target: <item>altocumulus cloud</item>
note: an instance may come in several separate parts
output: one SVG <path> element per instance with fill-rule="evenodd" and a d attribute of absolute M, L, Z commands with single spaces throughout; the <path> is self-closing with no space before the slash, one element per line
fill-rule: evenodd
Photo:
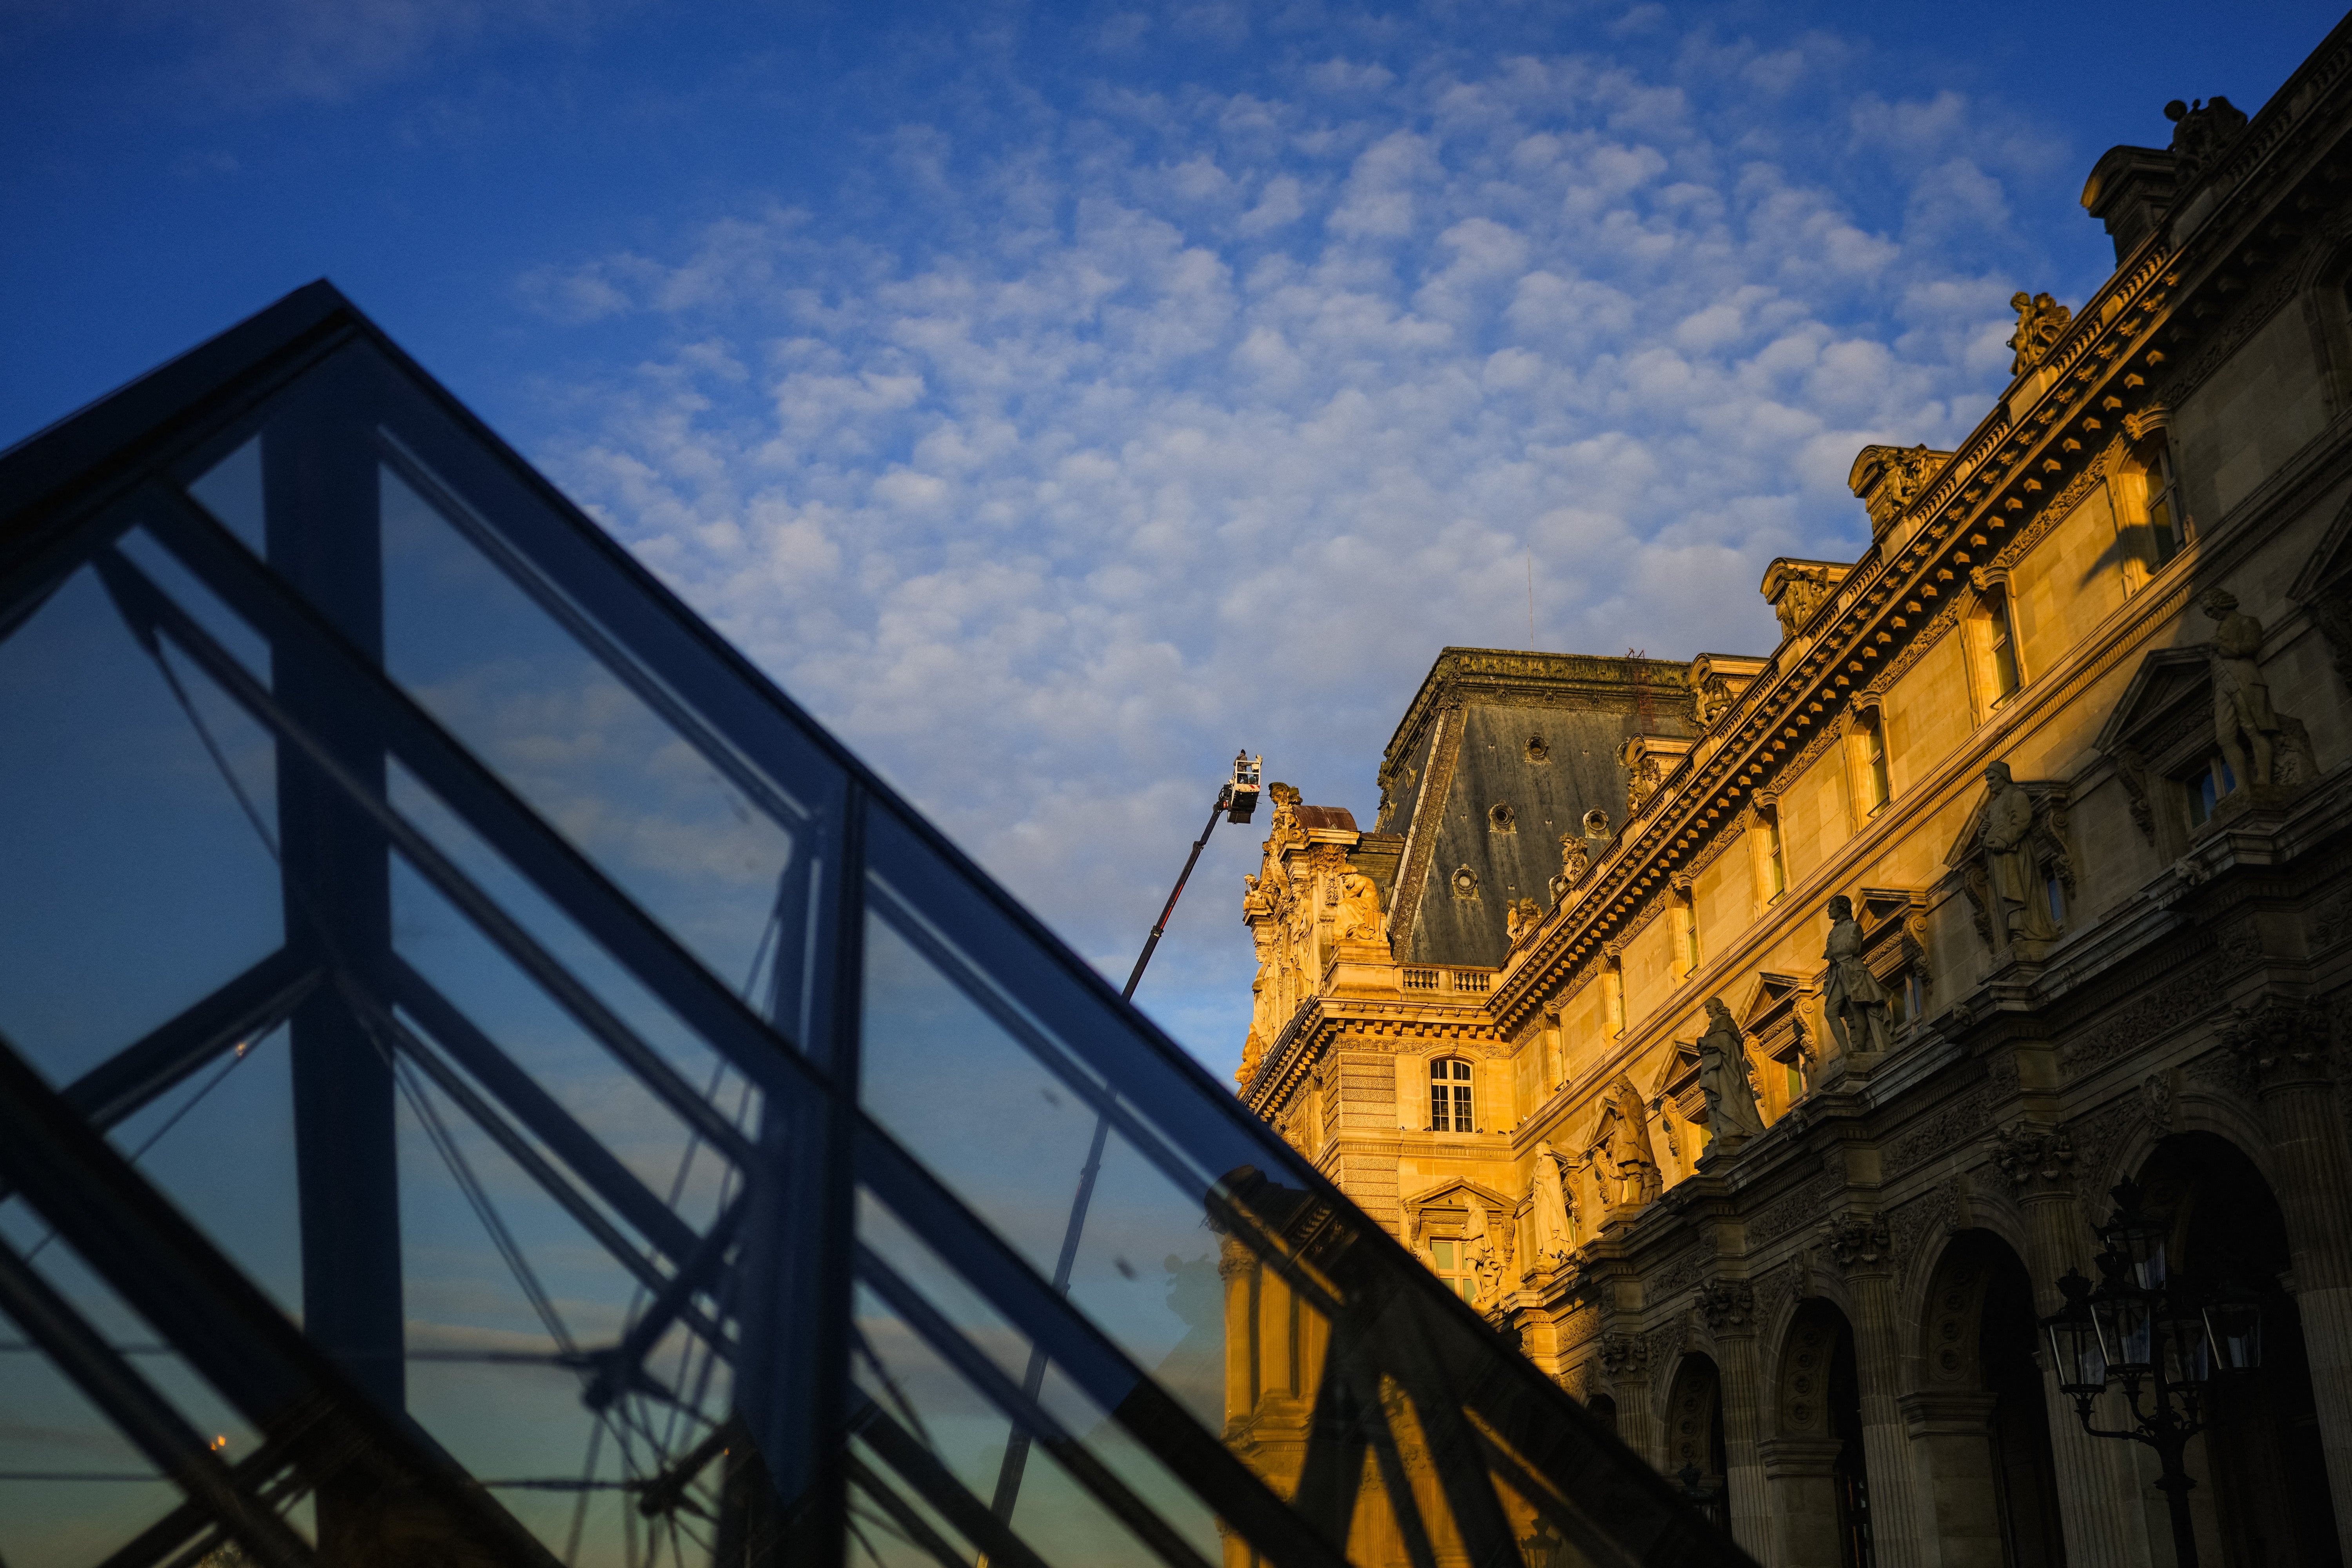
<path fill-rule="evenodd" d="M 1033 89 L 1016 50 L 974 67 L 997 80 L 905 110 L 826 211 L 751 205 L 668 245 L 547 266 L 521 283 L 536 309 L 583 326 L 635 319 L 659 352 L 567 393 L 544 458 L 645 559 L 1114 975 L 1123 969 L 1234 746 L 1265 750 L 1270 773 L 1370 820 L 1379 749 L 1440 646 L 1526 646 L 1543 647 L 1668 656 L 1769 647 L 1774 629 L 1755 584 L 1774 554 L 1853 555 L 1864 538 L 1843 474 L 1865 441 L 1949 442 L 1977 418 L 2005 374 L 2008 292 L 2046 264 L 2011 220 L 2017 184 L 2049 183 L 2047 136 L 1957 94 L 1893 102 L 1852 81 L 1836 39 L 1624 45 L 1625 52 L 1471 56 L 1392 34 L 1258 71 L 1245 92 L 1123 76 L 1121 63 L 1181 19 L 1123 16 L 1100 28 L 1078 83 Z M 1145 997 L 1212 1065 L 1231 1066 L 1246 1007 L 1248 952 L 1234 913 L 1240 849 L 1223 845 Z M 2101 240 L 2092 227 L 2071 267 L 2087 279 Z"/>

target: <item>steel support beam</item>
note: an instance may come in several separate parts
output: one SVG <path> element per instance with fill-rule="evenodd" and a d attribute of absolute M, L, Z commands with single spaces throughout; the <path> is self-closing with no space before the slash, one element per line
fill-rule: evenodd
<path fill-rule="evenodd" d="M 384 1411 L 316 1346 L 5 1041 L 0 1039 L 0 1172 L 120 1299 L 154 1328 L 186 1363 L 271 1443 L 284 1444 L 309 1487 L 346 1484 L 373 1495 L 403 1498 L 494 1562 L 527 1568 L 553 1568 L 554 1559 L 405 1417 Z"/>

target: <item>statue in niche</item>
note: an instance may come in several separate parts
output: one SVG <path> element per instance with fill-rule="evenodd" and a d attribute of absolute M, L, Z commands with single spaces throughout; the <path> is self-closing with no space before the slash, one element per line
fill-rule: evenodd
<path fill-rule="evenodd" d="M 1882 1052 L 1891 1049 L 1891 1000 L 1863 958 L 1864 936 L 1848 896 L 1839 895 L 1831 899 L 1828 909 L 1832 928 L 1824 955 L 1830 964 L 1822 998 L 1826 1024 L 1843 1053 Z"/>
<path fill-rule="evenodd" d="M 1554 907 L 1564 901 L 1568 894 L 1585 875 L 1591 865 L 1590 849 L 1584 839 L 1575 834 L 1563 834 L 1559 840 L 1561 854 L 1561 869 L 1549 882 L 1549 889 Z"/>
<path fill-rule="evenodd" d="M 2036 296 L 2021 290 L 2012 296 L 2011 307 L 2018 312 L 2019 325 L 2006 344 L 2014 350 L 2011 375 L 2020 375 L 2042 363 L 2071 321 L 2071 311 L 2045 292 Z"/>
<path fill-rule="evenodd" d="M 1749 1073 L 1744 1037 L 1720 995 L 1704 1003 L 1708 1026 L 1697 1042 L 1700 1081 L 1708 1113 L 1709 1131 L 1716 1141 L 1761 1136 L 1764 1130 Z"/>
<path fill-rule="evenodd" d="M 1351 868 L 1343 873 L 1339 883 L 1340 910 L 1337 922 L 1337 940 L 1378 942 L 1385 939 L 1378 887 L 1369 876 Z"/>
<path fill-rule="evenodd" d="M 1981 844 L 1988 874 L 1988 916 L 1995 933 L 2006 932 L 2006 941 L 2048 942 L 2056 936 L 2046 895 L 2046 878 L 2035 839 L 2034 805 L 2026 789 L 2015 783 L 2006 762 L 1995 761 L 1986 770 L 1988 795 Z"/>
<path fill-rule="evenodd" d="M 2216 622 L 2214 637 L 2209 647 L 2216 738 L 2234 777 L 2256 790 L 2276 784 L 2277 735 L 2283 726 L 2271 703 L 2267 682 L 2258 663 L 2263 633 L 2259 619 L 2238 611 L 2236 596 L 2217 587 L 2203 595 L 2200 607 Z"/>
<path fill-rule="evenodd" d="M 1563 1262 L 1573 1248 L 1573 1208 L 1563 1179 L 1560 1157 L 1548 1140 L 1538 1144 L 1529 1192 L 1532 1212 L 1536 1268 L 1549 1268 Z"/>

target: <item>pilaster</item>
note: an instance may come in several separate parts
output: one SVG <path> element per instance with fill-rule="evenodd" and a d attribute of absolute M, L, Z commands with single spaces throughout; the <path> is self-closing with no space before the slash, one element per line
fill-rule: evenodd
<path fill-rule="evenodd" d="M 1747 1279 L 1714 1280 L 1697 1287 L 1698 1307 L 1713 1337 L 1718 1369 L 1726 1456 L 1727 1516 L 1734 1539 L 1754 1557 L 1769 1560 L 1771 1542 L 1762 1465 L 1759 1451 L 1761 1422 L 1754 1289 Z"/>
<path fill-rule="evenodd" d="M 1887 1223 L 1875 1214 L 1848 1212 L 1828 1226 L 1829 1251 L 1847 1279 L 1857 1317 L 1853 1324 L 1865 1467 L 1869 1479 L 1874 1543 L 1880 1568 L 1920 1568 L 1922 1561 L 1917 1485 L 1898 1401 L 1903 1359 L 1895 1290 L 1895 1259 Z"/>
<path fill-rule="evenodd" d="M 2331 1020 L 2323 1003 L 2270 994 L 2250 1007 L 2236 1010 L 2221 1034 L 2252 1074 L 2279 1178 L 2274 1194 L 2282 1207 L 2293 1258 L 2295 1299 L 2302 1318 L 2319 1430 L 2342 1551 L 2352 1561 L 2352 1165 L 2335 1081 L 2336 1047 Z"/>
<path fill-rule="evenodd" d="M 2071 1398 L 2058 1393 L 2053 1379 L 2045 1378 L 2043 1390 L 2068 1568 L 2141 1568 L 2151 1561 L 2147 1513 L 2137 1502 L 2141 1488 L 2126 1443 L 2094 1437 L 2084 1431 Z M 2073 1149 L 2063 1131 L 2032 1122 L 2002 1129 L 1989 1140 L 1994 1166 L 2011 1187 L 2024 1219 L 2027 1266 L 2037 1315 L 2050 1315 L 2064 1304 L 2056 1282 L 2066 1271 L 2084 1266 L 2097 1245 L 2083 1226 L 2075 1203 Z"/>

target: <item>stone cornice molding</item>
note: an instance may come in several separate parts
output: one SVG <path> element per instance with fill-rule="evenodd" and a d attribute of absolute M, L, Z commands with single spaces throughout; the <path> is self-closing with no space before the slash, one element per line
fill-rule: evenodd
<path fill-rule="evenodd" d="M 1685 766 L 1658 792 L 1588 878 L 1585 894 L 1553 918 L 1529 961 L 1496 994 L 1491 1005 L 1506 1019 L 1534 992 L 1553 988 L 1597 942 L 1623 927 L 1699 846 L 1719 839 L 1736 819 L 1738 799 L 1819 754 L 1809 729 L 1826 733 L 1855 689 L 1885 689 L 1887 665 L 1949 629 L 1969 577 L 1991 549 L 2007 554 L 2031 546 L 2012 527 L 2044 532 L 2105 473 L 2121 421 L 2179 401 L 2179 392 L 2149 384 L 2170 357 L 2155 338 L 2179 318 L 2185 264 L 2202 266 L 2189 289 L 2203 290 L 2218 232 L 2240 218 L 2244 201 L 2274 205 L 2288 195 L 2275 182 L 2254 195 L 2243 177 L 2284 138 L 2284 126 L 2324 115 L 2325 128 L 2349 119 L 2344 83 L 2352 72 L 2352 34 L 2340 26 L 2198 184 L 2236 193 L 2188 230 L 2169 225 L 2177 251 L 2153 237 L 2093 296 L 2041 362 L 2018 383 L 1903 511 L 1912 524 L 1890 559 L 1874 545 L 1809 623 L 1807 637 L 1790 637 L 1734 700 Z M 2352 173 L 2327 165 L 2298 176 L 2312 181 L 2352 178 Z M 2326 149 L 2315 136 L 2298 142 L 2313 165 Z"/>

